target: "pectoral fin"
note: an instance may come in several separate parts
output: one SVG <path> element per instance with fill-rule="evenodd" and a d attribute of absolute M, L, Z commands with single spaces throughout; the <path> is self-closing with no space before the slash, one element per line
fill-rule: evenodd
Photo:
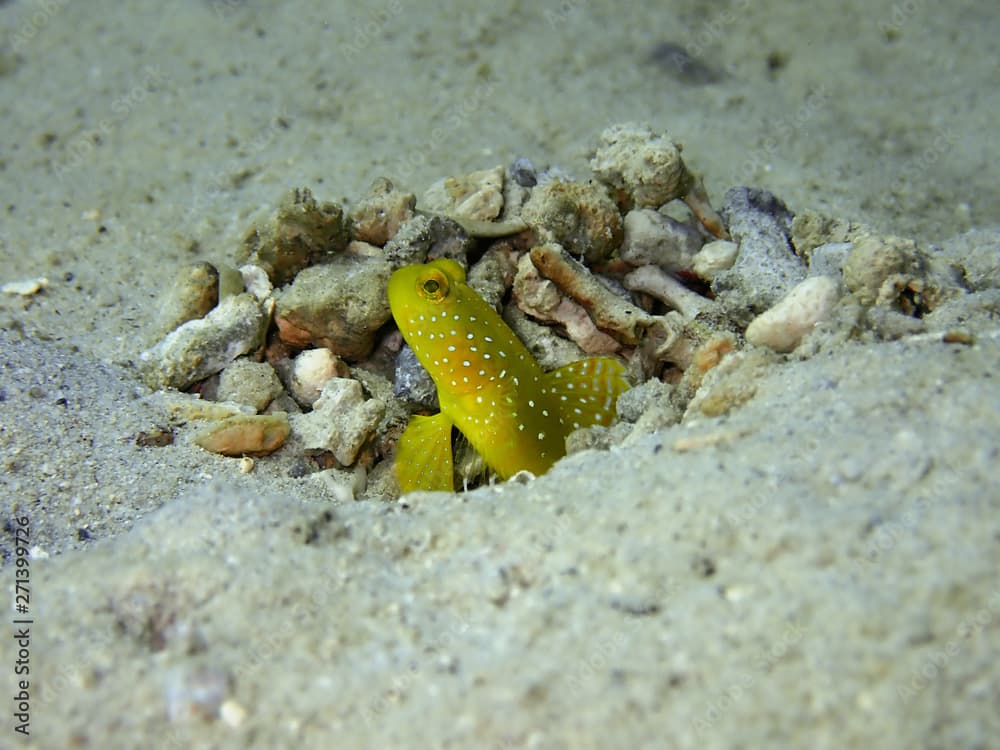
<path fill-rule="evenodd" d="M 432 416 L 412 416 L 398 444 L 396 454 L 396 474 L 402 493 L 418 490 L 441 491 L 454 491 L 453 459 L 451 438 L 452 422 L 443 413 Z"/>

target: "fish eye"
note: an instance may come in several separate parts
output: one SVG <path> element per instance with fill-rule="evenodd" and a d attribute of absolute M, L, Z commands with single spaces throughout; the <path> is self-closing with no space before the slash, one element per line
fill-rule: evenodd
<path fill-rule="evenodd" d="M 422 278 L 418 284 L 418 293 L 426 299 L 436 302 L 441 301 L 448 294 L 449 286 L 447 277 L 439 271 L 435 270 Z"/>

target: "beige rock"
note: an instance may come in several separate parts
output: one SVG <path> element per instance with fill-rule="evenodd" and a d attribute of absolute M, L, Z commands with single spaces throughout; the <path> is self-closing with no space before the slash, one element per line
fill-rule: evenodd
<path fill-rule="evenodd" d="M 143 377 L 152 387 L 169 387 L 183 389 L 222 370 L 236 358 L 262 346 L 268 317 L 254 296 L 249 292 L 224 299 L 204 318 L 189 321 L 176 329 L 155 346 L 139 355 Z"/>
<path fill-rule="evenodd" d="M 499 217 L 504 205 L 504 170 L 501 165 L 491 169 L 474 172 L 462 176 L 446 178 L 435 183 L 426 191 L 421 200 L 421 207 L 427 210 L 478 221 L 490 221 Z"/>
<path fill-rule="evenodd" d="M 364 360 L 371 352 L 377 330 L 389 320 L 390 314 L 386 291 L 392 268 L 384 259 L 342 254 L 325 264 L 309 267 L 298 274 L 293 283 L 276 294 L 275 320 L 282 340 L 294 347 L 323 346 L 350 361 Z"/>
<path fill-rule="evenodd" d="M 385 404 L 379 399 L 365 399 L 361 384 L 356 380 L 344 378 L 333 378 L 326 382 L 311 414 L 292 415 L 292 422 L 295 432 L 307 449 L 330 451 L 343 467 L 353 464 L 366 440 L 373 435 L 385 411 Z"/>
<path fill-rule="evenodd" d="M 830 313 L 838 298 L 838 282 L 829 276 L 814 276 L 806 279 L 798 284 L 777 304 L 754 319 L 746 330 L 746 338 L 749 342 L 784 353 L 794 350 L 808 333 Z"/>
<path fill-rule="evenodd" d="M 283 392 L 283 386 L 271 365 L 266 362 L 256 362 L 247 358 L 239 358 L 225 368 L 220 375 L 218 389 L 218 400 L 238 403 L 247 405 L 260 413 L 279 395 Z"/>
<path fill-rule="evenodd" d="M 542 183 L 535 187 L 530 198 L 522 209 L 521 217 L 535 232 L 541 242 L 558 243 L 575 256 L 583 256 L 588 263 L 596 263 L 607 257 L 620 246 L 623 238 L 622 216 L 602 185 L 595 183 L 584 184 L 554 179 Z"/>
<path fill-rule="evenodd" d="M 686 195 L 693 181 L 681 157 L 680 148 L 665 134 L 656 134 L 648 127 L 631 122 L 610 127 L 601 133 L 596 154 L 591 162 L 591 168 L 598 180 L 608 185 L 616 201 L 626 207 L 647 207 L 656 208 L 672 200 Z"/>
<path fill-rule="evenodd" d="M 183 265 L 177 272 L 172 283 L 163 297 L 160 309 L 159 329 L 164 334 L 175 329 L 186 322 L 204 317 L 215 307 L 219 299 L 219 271 L 209 262 L 197 262 Z"/>
<path fill-rule="evenodd" d="M 380 177 L 370 187 L 368 192 L 350 212 L 350 228 L 353 239 L 381 247 L 393 237 L 404 222 L 413 216 L 416 200 L 413 194 L 396 189 L 392 182 L 384 177 Z"/>

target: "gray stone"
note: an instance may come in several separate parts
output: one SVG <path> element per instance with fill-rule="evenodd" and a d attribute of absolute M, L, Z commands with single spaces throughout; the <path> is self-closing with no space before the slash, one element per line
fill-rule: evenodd
<path fill-rule="evenodd" d="M 292 284 L 276 294 L 275 318 L 282 340 L 294 347 L 321 346 L 350 361 L 364 360 L 371 352 L 377 330 L 389 320 L 390 313 L 386 291 L 392 268 L 384 259 L 345 254 L 334 258 L 330 263 L 311 267 L 300 272 Z"/>
<path fill-rule="evenodd" d="M 716 273 L 710 286 L 728 314 L 741 325 L 747 325 L 754 316 L 763 312 L 775 304 L 806 276 L 806 269 L 801 259 L 794 253 L 789 239 L 792 215 L 784 204 L 773 194 L 759 188 L 737 187 L 727 191 L 721 210 L 733 238 L 739 245 L 739 254 L 732 268 Z"/>
<path fill-rule="evenodd" d="M 675 220 L 652 209 L 634 209 L 624 217 L 624 239 L 618 254 L 622 259 L 634 266 L 653 264 L 669 271 L 691 270 L 695 255 L 703 245 L 701 233 L 692 226 Z"/>
<path fill-rule="evenodd" d="M 435 410 L 439 410 L 439 405 L 436 387 L 431 377 L 418 361 L 412 349 L 407 345 L 402 348 L 397 356 L 394 378 L 394 396 L 425 408 Z"/>

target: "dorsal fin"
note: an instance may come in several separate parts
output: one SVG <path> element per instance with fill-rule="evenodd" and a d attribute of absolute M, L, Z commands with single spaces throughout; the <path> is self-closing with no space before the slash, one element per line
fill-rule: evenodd
<path fill-rule="evenodd" d="M 625 378 L 625 365 L 613 357 L 595 357 L 574 362 L 546 374 L 546 386 L 558 404 L 563 421 L 569 430 L 594 425 L 610 425 L 616 414 L 617 397 L 631 386 Z"/>

